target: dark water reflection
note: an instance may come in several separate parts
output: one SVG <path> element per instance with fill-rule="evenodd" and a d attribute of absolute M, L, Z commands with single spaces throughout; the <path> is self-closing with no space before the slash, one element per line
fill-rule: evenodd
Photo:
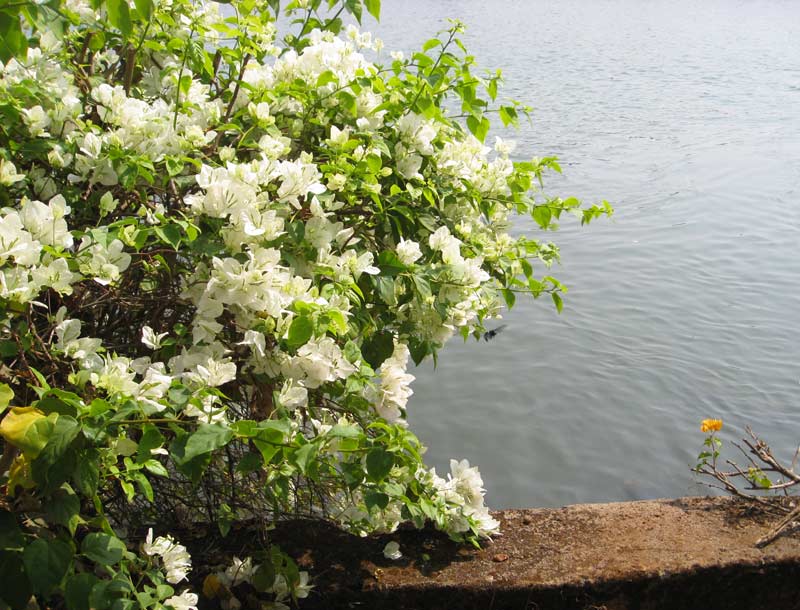
<path fill-rule="evenodd" d="M 445 24 L 445 17 L 459 17 L 468 24 L 467 42 L 482 67 L 504 69 L 507 95 L 535 106 L 534 123 L 517 134 L 519 156 L 559 154 L 566 176 L 548 182 L 549 192 L 614 202 L 616 218 L 582 229 L 568 222 L 553 237 L 562 248 L 563 267 L 555 274 L 571 287 L 562 317 L 546 303 L 521 301 L 506 318 L 509 328 L 490 343 L 452 342 L 441 356 L 439 369 L 419 368 L 410 407 L 410 423 L 431 448 L 427 461 L 445 469 L 448 457 L 465 457 L 482 468 L 492 506 L 501 507 L 660 497 L 699 492 L 687 468 L 700 448 L 699 419 L 712 416 L 725 419 L 724 439 L 736 438 L 748 423 L 764 434 L 778 451 L 789 456 L 800 439 L 800 95 L 800 5 L 793 1 L 491 0 L 384 0 L 383 22 L 378 30 L 388 49 L 412 50 Z"/>

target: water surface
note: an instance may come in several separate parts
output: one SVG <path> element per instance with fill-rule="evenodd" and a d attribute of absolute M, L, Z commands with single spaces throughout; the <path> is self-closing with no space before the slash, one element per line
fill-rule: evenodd
<path fill-rule="evenodd" d="M 389 49 L 413 50 L 455 16 L 470 28 L 464 38 L 481 66 L 504 69 L 507 95 L 535 106 L 534 122 L 517 133 L 517 158 L 558 154 L 566 174 L 546 184 L 550 194 L 576 195 L 591 203 L 606 198 L 617 208 L 614 218 L 583 229 L 568 221 L 551 238 L 561 246 L 563 264 L 554 274 L 571 287 L 561 317 L 547 301 L 520 300 L 506 318 L 508 329 L 488 344 L 453 340 L 441 354 L 438 371 L 427 365 L 418 368 L 408 414 L 412 427 L 430 448 L 426 461 L 444 471 L 449 457 L 465 457 L 481 468 L 493 507 L 562 505 L 577 502 L 641 499 L 702 492 L 687 469 L 703 442 L 698 421 L 711 416 L 725 420 L 723 439 L 735 440 L 751 424 L 788 458 L 800 439 L 800 115 L 800 5 L 793 1 L 681 0 L 384 0 L 382 23 L 377 29 Z"/>

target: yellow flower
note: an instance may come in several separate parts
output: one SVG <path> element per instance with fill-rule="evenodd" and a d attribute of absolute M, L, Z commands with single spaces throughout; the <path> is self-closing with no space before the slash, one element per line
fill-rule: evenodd
<path fill-rule="evenodd" d="M 723 423 L 721 419 L 704 419 L 701 423 L 701 432 L 707 433 L 711 432 L 715 432 L 721 430 Z"/>

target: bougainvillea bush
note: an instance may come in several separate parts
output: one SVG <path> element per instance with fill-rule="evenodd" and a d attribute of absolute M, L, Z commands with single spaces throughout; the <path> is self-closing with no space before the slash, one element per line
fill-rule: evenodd
<path fill-rule="evenodd" d="M 342 21 L 361 22 L 362 10 L 378 16 L 379 0 L 298 0 L 281 8 L 276 0 L 233 0 L 225 5 L 189 0 L 22 0 L 0 7 L 0 368 L 0 436 L 0 607 L 24 608 L 34 595 L 42 606 L 76 609 L 193 608 L 200 590 L 188 583 L 193 560 L 173 532 L 192 523 L 225 536 L 236 522 L 265 530 L 281 519 L 301 516 L 330 520 L 358 534 L 393 530 L 402 521 L 434 525 L 457 539 L 476 541 L 498 529 L 484 504 L 481 476 L 467 461 L 453 461 L 446 479 L 423 465 L 423 448 L 404 422 L 413 379 L 408 364 L 432 357 L 452 335 L 479 337 L 517 293 L 550 294 L 560 310 L 562 286 L 545 271 L 559 254 L 552 244 L 508 234 L 510 215 L 529 215 L 545 230 L 566 211 L 587 222 L 611 208 L 542 196 L 539 185 L 544 170 L 559 170 L 554 158 L 512 161 L 510 144 L 498 138 L 488 145 L 489 116 L 514 124 L 524 107 L 496 102 L 499 74 L 479 75 L 460 40 L 458 22 L 409 57 L 382 51 L 380 42 Z M 232 558 L 205 585 L 228 609 L 237 607 L 235 588 L 246 584 L 277 608 L 309 593 L 309 580 L 289 557 L 267 543 L 253 557 Z"/>

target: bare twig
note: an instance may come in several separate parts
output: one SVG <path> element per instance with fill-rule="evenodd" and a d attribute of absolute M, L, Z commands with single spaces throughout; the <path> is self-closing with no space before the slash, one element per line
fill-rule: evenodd
<path fill-rule="evenodd" d="M 769 544 L 779 537 L 782 533 L 800 517 L 800 504 L 799 504 L 781 521 L 766 535 L 756 541 L 756 546 L 760 548 Z"/>
<path fill-rule="evenodd" d="M 794 470 L 800 449 L 795 453 L 791 468 L 787 467 L 776 458 L 768 445 L 747 426 L 746 431 L 750 438 L 741 439 L 745 447 L 737 443 L 732 443 L 742 454 L 748 462 L 748 470 L 744 469 L 731 460 L 726 460 L 726 464 L 732 468 L 730 472 L 721 471 L 717 464 L 715 447 L 712 461 L 703 460 L 693 470 L 699 474 L 711 477 L 721 485 L 709 484 L 712 488 L 719 489 L 756 506 L 768 513 L 782 515 L 782 519 L 771 531 L 756 542 L 756 546 L 763 547 L 772 542 L 800 520 L 800 503 L 788 505 L 773 501 L 775 499 L 762 495 L 766 492 L 784 492 L 800 483 L 800 476 Z M 782 477 L 774 482 L 764 473 L 774 473 Z"/>

